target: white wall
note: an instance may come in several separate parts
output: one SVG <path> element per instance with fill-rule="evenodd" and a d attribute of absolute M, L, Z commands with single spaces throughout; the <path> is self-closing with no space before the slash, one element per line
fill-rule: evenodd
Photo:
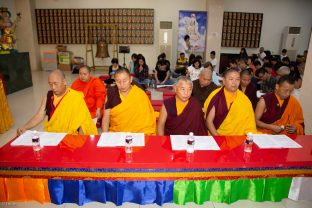
<path fill-rule="evenodd" d="M 303 55 L 303 51 L 308 49 L 309 40 L 311 32 L 312 22 L 312 0 L 224 0 L 224 11 L 238 12 L 242 12 L 263 13 L 263 21 L 260 45 L 264 47 L 265 49 L 270 50 L 275 54 L 280 54 L 280 48 L 281 36 L 282 32 L 286 26 L 296 26 L 301 27 L 302 35 L 299 53 Z M 232 48 L 222 47 L 222 53 L 239 53 L 240 48 Z M 257 53 L 258 49 L 247 48 L 248 54 Z"/>
<path fill-rule="evenodd" d="M 206 7 L 206 1 L 204 0 L 131 0 L 117 0 L 113 1 L 109 0 L 91 0 L 87 1 L 83 0 L 36 0 L 36 9 L 53 8 L 154 8 L 154 44 L 150 45 L 130 45 L 130 54 L 125 56 L 127 65 L 130 59 L 131 53 L 141 53 L 146 57 L 146 61 L 150 68 L 154 68 L 156 62 L 159 49 L 158 50 L 159 21 L 173 21 L 173 58 L 177 47 L 177 42 L 178 22 L 179 10 L 186 10 L 205 11 Z M 68 45 L 68 50 L 73 51 L 75 55 L 85 57 L 85 45 Z M 96 61 L 95 65 L 110 65 L 110 58 L 102 60 L 97 58 L 94 60 Z M 40 51 L 55 50 L 55 45 L 40 45 Z M 123 59 L 123 55 L 119 54 L 119 61 L 122 65 Z M 174 58 L 171 62 L 176 62 Z M 89 66 L 92 63 L 88 61 Z"/>
<path fill-rule="evenodd" d="M 309 47 L 307 59 L 305 67 L 305 71 L 304 73 L 302 86 L 300 94 L 299 101 L 301 103 L 304 115 L 305 125 L 305 133 L 308 134 L 312 135 L 312 114 L 311 105 L 312 107 L 311 91 L 312 75 L 312 42 L 311 41 Z M 311 40 L 312 40 L 312 34 L 311 35 Z"/>

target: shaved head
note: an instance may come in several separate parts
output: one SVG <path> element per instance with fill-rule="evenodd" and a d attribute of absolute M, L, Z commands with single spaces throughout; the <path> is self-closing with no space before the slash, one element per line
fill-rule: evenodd
<path fill-rule="evenodd" d="M 62 96 L 66 91 L 66 83 L 65 76 L 62 70 L 56 69 L 51 72 L 48 77 L 48 81 L 50 88 L 53 92 L 54 95 L 58 96 Z"/>
<path fill-rule="evenodd" d="M 65 79 L 65 75 L 63 71 L 59 69 L 56 69 L 52 71 L 49 75 L 49 76 L 53 75 L 51 76 L 57 76 L 63 80 Z"/>
<path fill-rule="evenodd" d="M 199 83 L 201 87 L 205 87 L 211 84 L 212 78 L 212 71 L 211 67 L 207 68 L 202 69 L 198 77 Z"/>

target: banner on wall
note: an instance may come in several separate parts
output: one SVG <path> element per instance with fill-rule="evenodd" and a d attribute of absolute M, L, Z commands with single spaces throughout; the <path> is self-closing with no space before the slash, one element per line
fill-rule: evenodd
<path fill-rule="evenodd" d="M 179 17 L 178 40 L 178 53 L 184 52 L 185 53 L 187 58 L 192 53 L 196 54 L 197 55 L 203 55 L 205 51 L 206 40 L 207 20 L 207 12 L 195 11 L 179 11 Z M 186 43 L 184 39 L 184 38 L 187 34 L 190 38 L 190 43 Z"/>

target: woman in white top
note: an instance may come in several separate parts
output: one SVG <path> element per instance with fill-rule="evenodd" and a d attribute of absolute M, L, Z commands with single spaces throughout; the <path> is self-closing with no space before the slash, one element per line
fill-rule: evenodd
<path fill-rule="evenodd" d="M 188 76 L 189 76 L 192 82 L 193 81 L 198 79 L 198 75 L 199 75 L 202 69 L 201 63 L 200 60 L 199 60 L 195 58 L 192 65 L 188 67 L 187 72 L 188 70 L 187 75 Z"/>

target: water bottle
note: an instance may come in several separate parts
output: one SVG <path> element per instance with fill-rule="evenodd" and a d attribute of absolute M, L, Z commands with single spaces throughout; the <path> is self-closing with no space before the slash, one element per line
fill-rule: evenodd
<path fill-rule="evenodd" d="M 187 140 L 187 150 L 186 148 L 187 153 L 194 153 L 194 149 L 195 141 L 193 132 L 190 132 L 188 137 Z"/>
<path fill-rule="evenodd" d="M 39 151 L 41 149 L 40 145 L 40 141 L 39 134 L 35 129 L 32 133 L 32 138 L 33 150 L 35 151 Z"/>
<path fill-rule="evenodd" d="M 127 134 L 125 138 L 125 153 L 128 154 L 133 152 L 132 147 L 133 138 L 131 134 Z"/>
<path fill-rule="evenodd" d="M 245 142 L 244 151 L 247 152 L 252 152 L 253 139 L 253 135 L 250 131 L 249 133 L 247 133 L 246 141 Z"/>

